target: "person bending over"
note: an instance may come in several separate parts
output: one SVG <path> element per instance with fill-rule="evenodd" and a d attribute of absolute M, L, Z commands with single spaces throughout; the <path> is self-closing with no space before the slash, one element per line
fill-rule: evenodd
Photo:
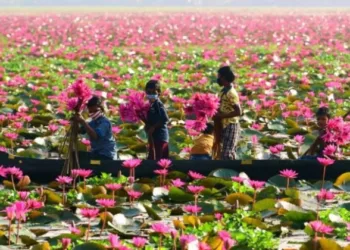
<path fill-rule="evenodd" d="M 206 128 L 200 136 L 194 140 L 194 144 L 191 150 L 191 155 L 190 159 L 193 160 L 212 160 L 212 155 L 211 157 L 213 147 L 214 139 L 214 125 L 211 123 L 207 123 L 207 127 Z"/>

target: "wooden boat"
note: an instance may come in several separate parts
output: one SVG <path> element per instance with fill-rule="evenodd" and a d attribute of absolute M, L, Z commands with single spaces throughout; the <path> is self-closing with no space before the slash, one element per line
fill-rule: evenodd
<path fill-rule="evenodd" d="M 254 161 L 246 160 L 224 161 L 199 161 L 182 160 L 178 161 L 174 161 L 169 171 L 180 171 L 186 173 L 191 170 L 208 176 L 213 170 L 220 169 L 231 169 L 240 172 L 245 172 L 251 179 L 258 180 L 267 180 L 271 177 L 279 173 L 279 171 L 286 169 L 292 169 L 298 172 L 298 178 L 308 180 L 318 180 L 322 178 L 322 167 L 316 160 L 296 160 L 292 161 L 286 160 L 260 160 Z M 11 166 L 15 166 L 21 169 L 25 175 L 29 175 L 33 182 L 40 183 L 47 183 L 54 180 L 60 175 L 64 164 L 64 160 L 34 159 L 17 157 L 0 152 L 0 164 L 6 167 Z M 122 167 L 122 161 L 98 160 L 80 158 L 80 164 L 81 168 L 93 170 L 95 175 L 100 175 L 101 172 L 111 173 L 116 176 L 119 171 L 128 176 L 129 170 Z M 334 180 L 340 175 L 346 172 L 350 172 L 350 161 L 337 161 L 327 168 L 327 179 Z M 159 169 L 155 161 L 143 161 L 141 166 L 136 169 L 136 177 L 147 177 L 151 178 L 155 177 L 154 170 Z"/>

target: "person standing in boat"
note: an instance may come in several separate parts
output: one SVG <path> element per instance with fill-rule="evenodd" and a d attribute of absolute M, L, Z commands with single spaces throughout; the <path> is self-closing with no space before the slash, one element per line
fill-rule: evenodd
<path fill-rule="evenodd" d="M 169 139 L 169 134 L 167 125 L 169 118 L 166 110 L 164 104 L 160 101 L 159 96 L 161 93 L 161 88 L 159 80 L 150 80 L 146 85 L 145 89 L 147 98 L 151 105 L 147 115 L 147 119 L 145 122 L 145 129 L 148 136 L 148 148 L 149 146 L 148 160 L 152 160 L 169 159 L 169 149 L 168 145 Z"/>
<path fill-rule="evenodd" d="M 83 117 L 79 114 L 75 115 L 75 119 L 80 123 L 81 127 L 81 134 L 87 134 L 91 142 L 91 158 L 98 160 L 114 160 L 117 158 L 116 147 L 116 142 L 113 135 L 112 130 L 112 125 L 108 118 L 105 117 L 104 110 L 101 98 L 94 95 L 87 103 L 87 107 L 89 114 L 90 122 L 85 121 Z"/>
<path fill-rule="evenodd" d="M 213 151 L 216 159 L 227 160 L 236 160 L 236 147 L 238 143 L 240 135 L 240 131 L 239 118 L 242 114 L 238 93 L 233 86 L 235 80 L 235 76 L 233 72 L 229 66 L 222 66 L 218 71 L 218 76 L 217 83 L 222 87 L 223 87 L 220 93 L 220 105 L 219 110 L 215 117 L 213 118 L 215 123 L 214 122 L 215 132 L 214 134 L 215 138 L 214 147 Z"/>

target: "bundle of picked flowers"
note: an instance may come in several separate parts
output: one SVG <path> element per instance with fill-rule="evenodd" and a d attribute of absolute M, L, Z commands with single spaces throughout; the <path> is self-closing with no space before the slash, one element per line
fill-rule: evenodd
<path fill-rule="evenodd" d="M 63 103 L 65 103 L 65 109 L 75 114 L 79 114 L 84 108 L 89 99 L 92 97 L 92 91 L 88 85 L 81 79 L 76 81 L 65 90 L 61 93 L 60 98 Z M 68 141 L 68 151 L 65 163 L 63 168 L 62 175 L 69 175 L 73 169 L 79 168 L 78 149 L 78 140 L 79 126 L 78 122 L 73 119 L 71 122 L 71 126 L 65 138 L 64 143 Z"/>
<path fill-rule="evenodd" d="M 350 142 L 350 122 L 348 122 L 344 121 L 342 117 L 335 117 L 337 118 L 330 119 L 326 127 L 325 133 L 322 138 L 329 146 L 325 149 L 324 153 L 329 156 L 333 156 L 337 158 L 341 157 L 341 153 L 340 146 L 348 145 Z"/>
<path fill-rule="evenodd" d="M 348 144 L 350 141 L 350 122 L 348 122 L 344 121 L 342 117 L 335 117 L 337 118 L 330 119 L 327 125 L 325 133 L 323 137 L 324 141 L 329 143 L 338 145 L 340 146 Z"/>
<path fill-rule="evenodd" d="M 191 135 L 199 134 L 201 132 L 206 129 L 206 124 L 217 112 L 219 105 L 220 100 L 216 95 L 208 93 L 195 93 L 186 104 L 185 111 L 186 115 L 196 118 L 194 119 L 186 121 L 185 127 Z"/>
<path fill-rule="evenodd" d="M 136 123 L 140 121 L 142 121 L 146 124 L 148 109 L 149 111 L 150 106 L 149 102 L 145 100 L 145 93 L 141 91 L 130 90 L 128 95 L 122 96 L 126 103 L 120 105 L 119 110 L 120 116 L 122 121 L 125 122 Z"/>

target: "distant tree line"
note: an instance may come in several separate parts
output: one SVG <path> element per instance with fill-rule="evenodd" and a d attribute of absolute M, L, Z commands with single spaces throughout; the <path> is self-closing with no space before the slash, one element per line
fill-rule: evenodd
<path fill-rule="evenodd" d="M 277 6 L 286 7 L 290 6 L 311 7 L 335 7 L 346 6 L 350 7 L 350 0 L 0 0 L 0 5 L 3 6 L 75 6 L 79 5 L 86 6 L 231 6 L 235 7 L 244 6 Z"/>

